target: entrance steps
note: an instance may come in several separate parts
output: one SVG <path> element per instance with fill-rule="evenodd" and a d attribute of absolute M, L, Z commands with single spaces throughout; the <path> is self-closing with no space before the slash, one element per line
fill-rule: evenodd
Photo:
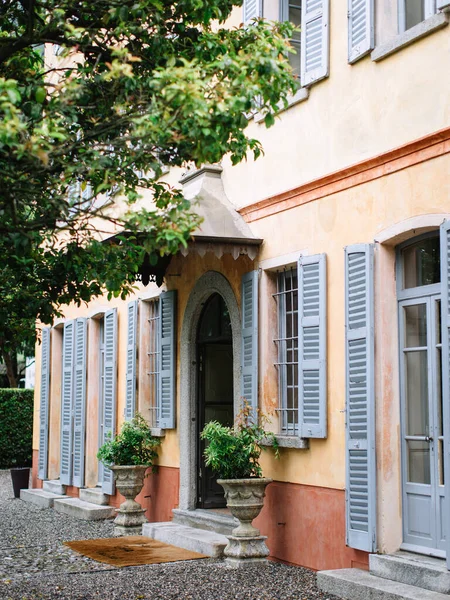
<path fill-rule="evenodd" d="M 224 535 L 231 535 L 232 529 L 238 526 L 239 522 L 230 514 L 225 512 L 219 512 L 212 509 L 201 509 L 191 510 L 173 509 L 173 523 L 214 532 Z"/>
<path fill-rule="evenodd" d="M 101 488 L 90 488 L 80 489 L 79 494 L 80 498 L 74 498 L 66 496 L 66 486 L 61 484 L 59 480 L 53 481 L 43 481 L 43 489 L 25 489 L 21 490 L 20 495 L 21 500 L 34 504 L 42 508 L 53 508 L 58 512 L 66 514 L 84 520 L 96 520 L 107 519 L 115 516 L 116 510 L 113 506 L 108 506 L 109 497 L 101 492 Z"/>
<path fill-rule="evenodd" d="M 169 544 L 215 558 L 219 558 L 223 556 L 223 551 L 229 540 L 222 534 L 206 530 L 179 524 L 172 522 L 161 522 L 159 523 L 144 523 L 142 530 L 142 535 Z"/>
<path fill-rule="evenodd" d="M 450 574 L 443 559 L 434 558 L 402 551 L 389 555 L 379 555 L 373 554 L 369 556 L 369 572 L 357 569 L 342 569 L 330 571 L 322 571 L 317 574 L 317 582 L 320 589 L 341 598 L 351 600 L 449 600 L 450 592 Z"/>
<path fill-rule="evenodd" d="M 86 520 L 98 520 L 107 519 L 115 516 L 116 510 L 113 506 L 103 506 L 89 502 L 84 501 L 79 498 L 70 498 L 66 497 L 65 499 L 59 499 L 54 501 L 54 509 L 58 512 L 63 513 L 76 518 Z"/>

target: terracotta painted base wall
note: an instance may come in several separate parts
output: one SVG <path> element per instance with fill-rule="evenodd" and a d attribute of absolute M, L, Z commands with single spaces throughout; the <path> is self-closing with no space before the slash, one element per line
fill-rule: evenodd
<path fill-rule="evenodd" d="M 157 473 L 153 473 L 149 470 L 149 474 L 144 481 L 144 487 L 137 500 L 146 511 L 145 513 L 146 517 L 149 522 L 163 522 L 172 520 L 172 510 L 178 506 L 179 492 L 179 469 L 170 467 L 159 467 Z M 110 504 L 117 507 L 125 500 L 117 491 L 116 495 L 110 499 Z"/>
<path fill-rule="evenodd" d="M 32 453 L 32 480 L 31 487 L 34 488 L 42 488 L 42 480 L 38 479 L 38 450 L 33 450 Z"/>
<path fill-rule="evenodd" d="M 268 536 L 267 542 L 272 558 L 317 570 L 347 568 L 351 567 L 368 568 L 368 554 L 348 548 L 345 544 L 345 492 L 339 490 L 279 482 L 273 482 L 266 490 L 266 498 L 263 510 L 254 523 L 261 531 L 262 535 Z"/>

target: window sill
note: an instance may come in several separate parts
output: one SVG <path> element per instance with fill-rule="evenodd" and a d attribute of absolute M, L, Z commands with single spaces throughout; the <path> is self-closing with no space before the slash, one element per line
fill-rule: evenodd
<path fill-rule="evenodd" d="M 303 450 L 309 449 L 309 439 L 301 438 L 297 436 L 288 436 L 279 434 L 275 436 L 277 441 L 280 448 L 286 448 L 305 449 Z M 271 439 L 265 438 L 262 443 L 263 446 L 271 446 L 272 444 Z"/>
<path fill-rule="evenodd" d="M 448 13 L 440 12 L 427 19 L 408 30 L 399 34 L 390 41 L 379 46 L 374 49 L 371 54 L 371 59 L 376 62 L 380 61 L 420 39 L 448 25 L 449 21 Z"/>
<path fill-rule="evenodd" d="M 287 110 L 293 106 L 303 101 L 308 99 L 309 95 L 309 88 L 300 88 L 295 94 L 288 99 L 288 105 L 285 107 L 281 102 L 279 105 L 279 109 L 276 114 L 279 114 Z M 253 116 L 256 123 L 260 123 L 264 121 L 264 117 L 261 113 L 257 113 Z"/>
<path fill-rule="evenodd" d="M 155 437 L 161 438 L 165 437 L 166 434 L 165 429 L 154 427 L 152 427 L 151 430 L 151 435 Z"/>

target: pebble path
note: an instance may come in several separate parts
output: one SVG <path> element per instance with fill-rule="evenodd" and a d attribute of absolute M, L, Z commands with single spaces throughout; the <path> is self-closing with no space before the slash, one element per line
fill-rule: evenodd
<path fill-rule="evenodd" d="M 74 600 L 228 600 L 338 600 L 331 596 L 320 592 L 316 586 L 314 573 L 306 569 L 271 562 L 267 565 L 236 570 L 228 567 L 221 561 L 210 559 L 134 567 L 117 568 L 91 560 L 74 552 L 62 543 L 67 540 L 112 537 L 112 521 L 92 522 L 79 520 L 56 512 L 52 509 L 41 509 L 31 504 L 14 499 L 9 471 L 0 471 L 0 600 L 51 600 L 55 599 Z"/>

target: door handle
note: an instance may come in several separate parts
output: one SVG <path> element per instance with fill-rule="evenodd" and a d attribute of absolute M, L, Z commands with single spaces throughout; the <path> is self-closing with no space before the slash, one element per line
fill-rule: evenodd
<path fill-rule="evenodd" d="M 425 436 L 425 441 L 431 443 L 429 442 L 433 442 L 434 438 L 429 436 Z"/>

